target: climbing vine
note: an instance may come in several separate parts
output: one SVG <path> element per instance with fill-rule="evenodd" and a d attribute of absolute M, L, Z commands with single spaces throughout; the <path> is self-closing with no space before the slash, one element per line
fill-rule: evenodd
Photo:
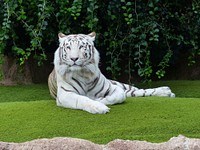
<path fill-rule="evenodd" d="M 180 3 L 157 0 L 142 1 L 132 0 L 113 0 L 109 1 L 89 0 L 54 0 L 56 1 L 42 0 L 35 1 L 29 0 L 17 0 L 13 1 L 7 0 L 3 0 L 1 5 L 0 16 L 1 21 L 0 26 L 0 55 L 10 55 L 18 59 L 19 64 L 23 65 L 32 58 L 36 59 L 40 66 L 47 58 L 47 52 L 54 51 L 48 48 L 57 43 L 57 35 L 60 31 L 66 34 L 75 33 L 88 33 L 93 31 L 97 32 L 96 44 L 97 48 L 104 51 L 106 58 L 106 63 L 107 72 L 111 75 L 114 80 L 125 74 L 128 77 L 127 82 L 132 82 L 133 78 L 133 74 L 137 74 L 146 81 L 150 81 L 155 76 L 160 79 L 165 76 L 167 67 L 173 62 L 179 58 L 181 54 L 187 52 L 188 61 L 188 65 L 193 65 L 200 54 L 199 36 L 200 34 L 200 2 L 196 0 L 192 1 L 181 1 Z"/>
<path fill-rule="evenodd" d="M 38 60 L 38 65 L 41 65 L 42 61 L 47 59 L 44 50 L 42 46 L 43 35 L 43 31 L 45 31 L 48 24 L 49 23 L 45 20 L 49 17 L 50 17 L 49 12 L 50 10 L 48 6 L 47 8 L 48 2 L 45 0 L 39 0 L 37 4 L 36 14 L 35 18 L 37 18 L 36 22 L 33 17 L 29 19 L 29 17 L 25 9 L 28 9 L 23 6 L 23 0 L 19 0 L 15 2 L 13 1 L 6 0 L 4 3 L 4 17 L 2 25 L 1 35 L 1 41 L 4 41 L 3 47 L 1 47 L 0 51 L 1 53 L 5 52 L 6 41 L 7 42 L 13 41 L 10 53 L 12 53 L 17 56 L 19 57 L 20 65 L 23 65 L 28 58 L 30 57 L 32 53 L 34 53 L 34 57 Z M 29 46 L 25 47 L 20 47 L 24 45 L 18 43 L 18 39 L 24 37 L 19 37 L 14 29 L 16 25 L 20 26 L 21 24 L 29 36 L 30 40 Z M 16 20 L 19 24 L 16 24 L 13 20 L 14 17 Z M 29 8 L 31 8 L 32 4 L 31 2 Z"/>

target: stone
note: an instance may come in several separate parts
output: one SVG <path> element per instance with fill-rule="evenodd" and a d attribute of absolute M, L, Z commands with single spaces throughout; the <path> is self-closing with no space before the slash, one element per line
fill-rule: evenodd
<path fill-rule="evenodd" d="M 188 138 L 184 136 L 180 135 L 177 137 L 172 137 L 169 141 L 161 143 L 150 143 L 152 142 L 133 140 L 134 141 L 129 140 L 125 140 L 117 139 L 110 142 L 105 145 L 96 144 L 92 142 L 86 140 L 74 138 L 61 138 L 63 137 L 48 139 L 40 139 L 22 143 L 16 143 L 0 142 L 0 150 L 200 150 L 200 139 L 192 138 Z"/>
<path fill-rule="evenodd" d="M 42 139 L 34 140 L 29 142 L 19 143 L 14 143 L 0 142 L 0 150 L 81 150 L 102 150 L 102 145 L 92 143 L 92 142 L 86 140 L 74 138 L 63 138 L 59 137 L 59 138 L 46 139 Z"/>
<path fill-rule="evenodd" d="M 152 143 L 144 141 L 140 141 L 120 140 L 116 140 L 109 142 L 106 146 L 105 144 L 104 150 L 200 150 L 200 139 L 188 138 L 184 136 L 180 135 L 178 137 L 174 137 L 169 140 L 169 141 L 161 143 Z"/>

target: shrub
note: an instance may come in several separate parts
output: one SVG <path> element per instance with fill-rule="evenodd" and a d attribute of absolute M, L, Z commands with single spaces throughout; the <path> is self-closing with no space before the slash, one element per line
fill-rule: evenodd
<path fill-rule="evenodd" d="M 32 55 L 37 61 L 40 66 L 47 58 L 46 53 L 50 51 L 49 47 L 56 44 L 58 31 L 66 34 L 75 33 L 88 33 L 95 30 L 98 34 L 96 42 L 99 50 L 104 49 L 106 54 L 107 70 L 114 79 L 118 78 L 124 69 L 131 83 L 133 72 L 137 72 L 140 77 L 149 80 L 154 76 L 161 78 L 165 75 L 166 69 L 171 63 L 180 58 L 181 54 L 187 53 L 189 65 L 195 64 L 195 59 L 200 53 L 199 45 L 200 21 L 200 2 L 196 0 L 194 1 L 167 1 L 153 0 L 147 1 L 113 0 L 109 1 L 91 0 L 57 0 L 53 1 L 47 0 L 42 0 L 34 1 L 28 0 L 24 1 L 20 0 L 13 1 L 3 0 L 3 5 L 1 5 L 0 18 L 2 20 L 0 34 L 0 53 L 4 55 L 10 55 L 19 59 L 19 64 L 23 65 Z"/>

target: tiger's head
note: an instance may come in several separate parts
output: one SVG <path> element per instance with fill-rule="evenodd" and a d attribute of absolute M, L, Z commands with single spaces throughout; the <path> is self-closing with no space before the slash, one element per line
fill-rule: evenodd
<path fill-rule="evenodd" d="M 60 33 L 58 34 L 59 40 L 59 47 L 57 50 L 57 55 L 55 53 L 55 58 L 57 57 L 56 62 L 54 62 L 54 64 L 59 62 L 60 67 L 63 68 L 63 67 L 68 71 L 76 71 L 80 70 L 84 68 L 87 68 L 93 71 L 94 67 L 98 67 L 99 59 L 99 54 L 95 47 L 94 46 L 94 42 L 96 34 L 97 33 L 93 32 L 92 33 L 85 35 L 87 34 L 74 34 L 66 35 L 62 33 Z M 58 57 L 59 55 L 59 59 Z"/>

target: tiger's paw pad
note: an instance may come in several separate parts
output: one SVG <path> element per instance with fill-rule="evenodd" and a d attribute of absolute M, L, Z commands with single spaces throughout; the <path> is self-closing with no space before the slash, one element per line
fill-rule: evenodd
<path fill-rule="evenodd" d="M 87 104 L 85 110 L 89 112 L 89 113 L 96 114 L 105 114 L 109 112 L 110 108 L 105 105 L 105 104 L 95 101 L 92 103 Z"/>
<path fill-rule="evenodd" d="M 156 88 L 155 95 L 158 96 L 171 97 L 175 97 L 175 95 L 171 90 L 169 87 L 158 87 L 160 88 Z"/>

